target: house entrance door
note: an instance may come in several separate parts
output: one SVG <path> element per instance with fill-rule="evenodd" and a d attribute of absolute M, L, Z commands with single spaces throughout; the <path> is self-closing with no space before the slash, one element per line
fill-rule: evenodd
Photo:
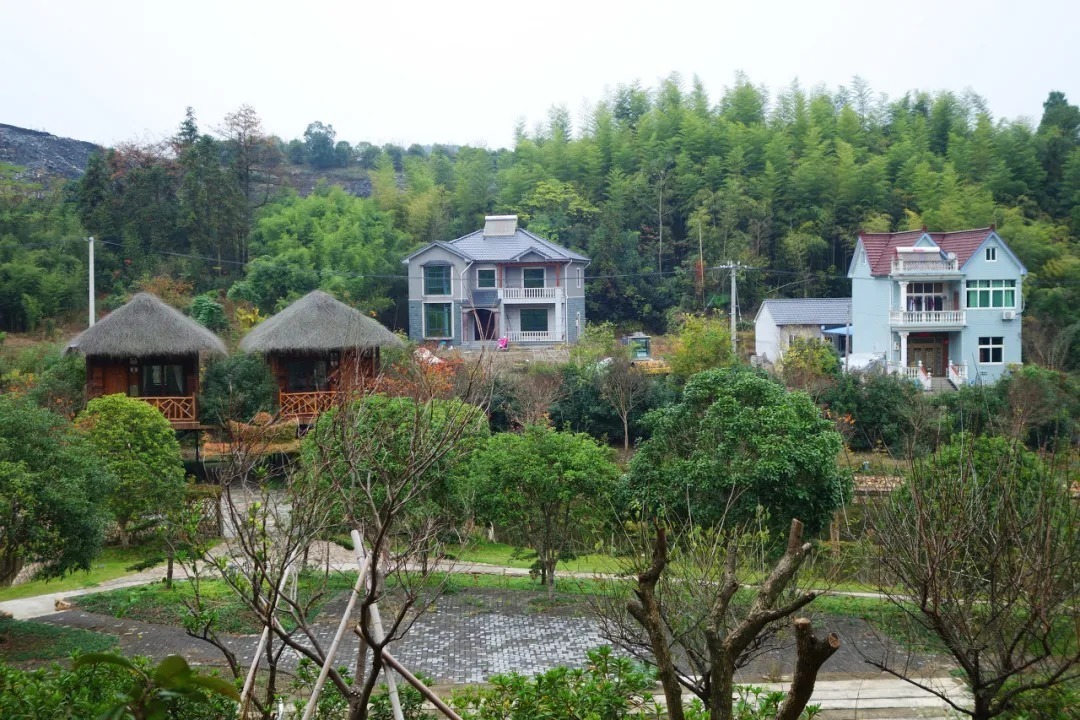
<path fill-rule="evenodd" d="M 944 376 L 944 346 L 940 338 L 928 339 L 909 340 L 908 347 L 908 366 L 915 367 L 920 363 L 933 376 L 939 377 Z"/>

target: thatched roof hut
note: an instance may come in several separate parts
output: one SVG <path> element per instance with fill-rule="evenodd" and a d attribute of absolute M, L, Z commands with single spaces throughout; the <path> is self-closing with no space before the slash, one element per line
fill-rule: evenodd
<path fill-rule="evenodd" d="M 214 333 L 153 295 L 143 292 L 137 294 L 126 304 L 110 313 L 74 338 L 67 347 L 68 352 L 78 351 L 88 356 L 120 358 L 162 356 L 183 356 L 205 354 L 226 355 L 225 345 Z"/>
<path fill-rule="evenodd" d="M 402 341 L 379 322 L 340 302 L 324 292 L 316 290 L 308 294 L 254 328 L 239 344 L 243 351 L 268 355 L 277 353 L 300 354 L 316 354 L 351 349 L 362 350 L 403 346 Z"/>

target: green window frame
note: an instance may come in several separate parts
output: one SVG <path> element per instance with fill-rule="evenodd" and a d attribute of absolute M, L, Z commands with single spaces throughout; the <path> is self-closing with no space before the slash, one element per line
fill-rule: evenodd
<path fill-rule="evenodd" d="M 519 322 L 521 332 L 549 332 L 548 319 L 548 312 L 546 308 L 521 308 Z"/>
<path fill-rule="evenodd" d="M 991 308 L 998 309 L 1008 309 L 1016 307 L 1016 280 L 970 280 L 966 282 L 967 300 L 967 307 L 973 309 Z"/>
<path fill-rule="evenodd" d="M 451 270 L 451 266 L 447 265 L 437 265 L 423 267 L 424 287 L 424 295 L 452 295 Z"/>
<path fill-rule="evenodd" d="M 544 288 L 546 285 L 546 268 L 540 267 L 533 267 L 531 268 L 523 268 L 522 272 L 523 288 Z"/>
<path fill-rule="evenodd" d="M 477 269 L 477 288 L 496 288 L 496 271 L 492 268 Z"/>
<path fill-rule="evenodd" d="M 453 334 L 452 323 L 452 303 L 424 303 L 424 338 L 443 339 L 452 338 Z"/>

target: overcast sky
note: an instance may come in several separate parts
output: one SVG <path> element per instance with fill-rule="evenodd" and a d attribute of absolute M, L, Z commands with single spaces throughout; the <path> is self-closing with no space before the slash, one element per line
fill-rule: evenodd
<path fill-rule="evenodd" d="M 204 0 L 127 2 L 104 0 L 0 0 L 0 121 L 105 144 L 134 139 L 157 139 L 173 133 L 190 104 L 205 130 L 244 102 L 255 107 L 268 131 L 287 139 L 300 136 L 310 121 L 332 123 L 340 139 L 375 142 L 510 145 L 515 124 L 523 119 L 530 129 L 556 104 L 566 105 L 578 121 L 584 108 L 620 84 L 639 80 L 648 87 L 675 71 L 686 83 L 697 73 L 715 100 L 740 69 L 775 92 L 797 78 L 804 87 L 835 87 L 860 74 L 877 91 L 895 97 L 910 89 L 971 89 L 986 98 L 995 117 L 1039 117 L 1048 90 L 1063 90 L 1074 104 L 1080 100 L 1080 4 L 1063 0 L 996 1 L 910 0 L 895 2 L 664 0 L 657 2 L 532 1 L 374 2 Z"/>

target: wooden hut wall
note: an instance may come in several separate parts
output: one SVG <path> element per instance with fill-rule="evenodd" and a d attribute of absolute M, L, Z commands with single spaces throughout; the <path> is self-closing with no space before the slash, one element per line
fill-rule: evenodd
<path fill-rule="evenodd" d="M 184 396 L 197 396 L 199 392 L 199 364 L 197 358 L 186 356 L 139 358 L 133 367 L 128 359 L 91 356 L 86 358 L 87 368 L 87 397 L 91 398 L 113 394 L 124 394 L 136 397 L 142 395 L 140 377 L 141 368 L 144 364 L 183 365 L 184 385 Z"/>

